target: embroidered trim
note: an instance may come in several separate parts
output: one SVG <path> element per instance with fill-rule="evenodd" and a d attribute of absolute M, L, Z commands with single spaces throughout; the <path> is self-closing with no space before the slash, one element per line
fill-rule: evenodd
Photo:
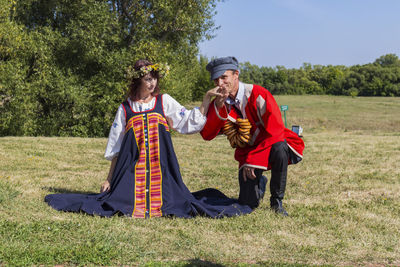
<path fill-rule="evenodd" d="M 147 158 L 145 136 L 144 130 L 145 123 L 142 115 L 133 116 L 128 122 L 126 127 L 126 131 L 133 130 L 137 147 L 139 151 L 139 158 L 135 167 L 135 201 L 132 217 L 139 218 L 145 218 L 146 212 L 146 174 L 149 172 L 150 185 L 149 190 L 149 217 L 158 217 L 162 216 L 162 176 L 160 158 L 159 131 L 158 130 L 160 124 L 164 126 L 167 132 L 170 130 L 165 118 L 160 114 L 155 112 L 147 114 L 147 123 L 149 154 L 149 162 L 150 168 L 146 170 L 146 162 Z"/>
<path fill-rule="evenodd" d="M 149 148 L 150 180 L 149 196 L 150 204 L 149 202 L 150 211 L 149 213 L 150 217 L 161 217 L 162 215 L 161 206 L 162 208 L 162 176 L 160 160 L 159 137 L 158 126 L 160 123 L 164 125 L 166 124 L 165 120 L 160 114 L 156 113 L 148 114 L 148 142 Z"/>
<path fill-rule="evenodd" d="M 183 107 L 180 112 L 179 115 L 183 117 L 184 117 L 186 109 L 186 108 Z"/>
<path fill-rule="evenodd" d="M 143 116 L 139 115 L 140 116 L 135 116 L 130 119 L 127 125 L 127 129 L 128 131 L 131 127 L 135 136 L 135 140 L 139 151 L 139 157 L 137 162 L 135 166 L 135 186 L 134 207 L 132 217 L 137 218 L 144 218 L 146 210 L 146 157 L 147 159 L 146 150 L 144 136 L 144 123 Z"/>

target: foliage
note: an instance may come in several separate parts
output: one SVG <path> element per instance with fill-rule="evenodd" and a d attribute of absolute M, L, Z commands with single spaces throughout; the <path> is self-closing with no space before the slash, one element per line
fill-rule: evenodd
<path fill-rule="evenodd" d="M 146 58 L 155 62 L 165 62 L 171 66 L 171 75 L 162 82 L 163 91 L 170 94 L 179 101 L 190 101 L 195 90 L 194 83 L 199 67 L 197 58 L 199 41 L 211 38 L 214 28 L 213 18 L 216 0 L 193 0 L 177 1 L 159 0 L 133 1 L 125 0 L 111 1 L 89 0 L 20 0 L 14 1 L 0 0 L 0 135 L 89 136 L 104 136 L 108 134 L 108 130 L 118 105 L 125 99 L 127 85 L 124 72 L 136 59 Z"/>
<path fill-rule="evenodd" d="M 373 63 L 348 67 L 339 65 L 335 66 L 330 65 L 326 66 L 318 65 L 312 65 L 308 63 L 304 63 L 299 69 L 287 69 L 281 65 L 274 68 L 268 67 L 261 67 L 245 62 L 241 64 L 241 79 L 246 82 L 259 84 L 267 88 L 274 94 L 316 94 L 320 95 L 325 94 L 340 95 L 363 96 L 400 96 L 400 59 L 394 54 L 388 54 L 379 58 Z"/>
<path fill-rule="evenodd" d="M 207 65 L 209 61 L 206 56 L 200 55 L 198 64 L 197 65 L 197 71 L 196 69 L 197 75 L 193 85 L 194 89 L 192 95 L 192 100 L 202 100 L 203 97 L 208 90 L 214 87 L 214 83 L 211 79 L 210 73 L 206 70 L 206 65 Z"/>

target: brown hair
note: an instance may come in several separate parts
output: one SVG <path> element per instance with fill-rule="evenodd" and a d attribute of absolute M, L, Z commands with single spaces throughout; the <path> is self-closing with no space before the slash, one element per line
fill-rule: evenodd
<path fill-rule="evenodd" d="M 137 101 L 139 98 L 139 90 L 138 90 L 142 83 L 142 80 L 143 76 L 142 76 L 138 78 L 134 78 L 130 81 L 129 88 L 128 97 L 133 101 Z M 140 59 L 142 60 L 137 60 L 134 65 L 134 69 L 135 71 L 139 71 L 141 67 L 152 65 L 154 64 L 149 61 L 144 59 Z M 152 77 L 156 78 L 157 79 L 157 83 L 155 88 L 152 94 L 152 96 L 156 96 L 159 94 L 160 90 L 158 85 L 159 81 L 159 73 L 156 71 L 151 71 L 150 73 Z"/>

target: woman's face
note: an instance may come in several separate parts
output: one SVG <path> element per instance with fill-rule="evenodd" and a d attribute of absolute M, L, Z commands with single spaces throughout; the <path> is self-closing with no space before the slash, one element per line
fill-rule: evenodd
<path fill-rule="evenodd" d="M 155 88 L 157 85 L 157 78 L 150 73 L 148 74 L 147 74 L 141 78 L 141 83 L 139 89 L 141 94 L 150 94 L 154 92 Z"/>

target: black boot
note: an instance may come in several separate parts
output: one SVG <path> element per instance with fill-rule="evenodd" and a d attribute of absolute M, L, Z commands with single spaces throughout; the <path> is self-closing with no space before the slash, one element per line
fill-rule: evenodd
<path fill-rule="evenodd" d="M 288 215 L 287 211 L 283 208 L 282 201 L 278 199 L 271 199 L 271 209 L 277 213 L 283 216 L 288 216 Z"/>
<path fill-rule="evenodd" d="M 282 205 L 282 200 L 284 196 L 286 185 L 287 176 L 288 158 L 288 151 L 289 149 L 285 141 L 283 142 L 278 142 L 272 145 L 270 153 L 269 162 L 271 165 L 271 177 L 270 188 L 271 196 L 270 201 L 271 209 L 275 211 L 276 213 L 284 216 L 288 216 L 288 214 Z"/>

